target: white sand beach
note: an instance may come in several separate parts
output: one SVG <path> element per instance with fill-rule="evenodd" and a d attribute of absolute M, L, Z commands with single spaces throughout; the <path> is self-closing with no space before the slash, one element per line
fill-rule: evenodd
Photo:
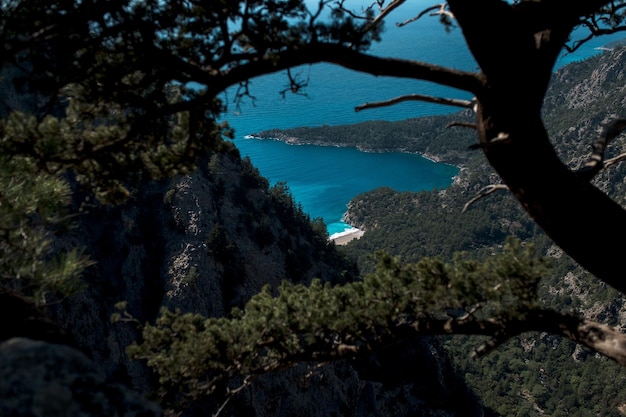
<path fill-rule="evenodd" d="M 362 237 L 365 231 L 361 230 L 357 228 L 353 228 L 341 233 L 337 233 L 330 236 L 330 240 L 334 241 L 336 245 L 344 245 L 354 239 L 358 239 Z"/>

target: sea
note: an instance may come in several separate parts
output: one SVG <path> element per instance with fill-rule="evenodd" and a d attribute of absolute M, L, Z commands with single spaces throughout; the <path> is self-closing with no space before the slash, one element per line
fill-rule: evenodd
<path fill-rule="evenodd" d="M 419 191 L 447 188 L 458 172 L 458 168 L 447 164 L 437 163 L 415 154 L 397 153 L 366 153 L 353 148 L 307 145 L 290 145 L 280 141 L 254 139 L 251 135 L 264 130 L 308 126 L 351 124 L 369 120 L 395 121 L 424 116 L 457 112 L 458 108 L 419 102 L 406 102 L 392 106 L 355 112 L 354 107 L 367 102 L 380 101 L 412 93 L 452 98 L 469 99 L 468 93 L 421 81 L 375 76 L 356 72 L 329 64 L 314 64 L 291 69 L 291 75 L 308 84 L 299 94 L 280 93 L 289 87 L 287 72 L 282 72 L 252 79 L 249 86 L 251 96 L 240 102 L 235 101 L 236 87 L 229 89 L 223 97 L 228 109 L 224 117 L 235 130 L 235 145 L 271 183 L 285 182 L 294 199 L 311 218 L 323 218 L 331 238 L 351 231 L 352 227 L 342 220 L 350 199 L 361 193 L 385 186 L 398 191 Z M 417 0 L 401 6 L 389 15 L 382 41 L 373 45 L 369 52 L 380 56 L 412 59 L 470 71 L 477 70 L 477 65 L 467 48 L 459 28 L 447 31 L 437 18 L 424 17 L 400 28 L 394 24 L 415 16 L 432 3 L 424 0 Z M 602 52 L 604 45 L 623 38 L 624 34 L 615 34 L 594 39 L 572 54 L 562 56 L 555 69 Z M 356 9 L 360 7 L 357 0 L 351 0 L 350 4 Z"/>

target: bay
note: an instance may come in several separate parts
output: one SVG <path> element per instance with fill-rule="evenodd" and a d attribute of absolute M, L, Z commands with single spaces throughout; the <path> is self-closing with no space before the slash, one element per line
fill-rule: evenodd
<path fill-rule="evenodd" d="M 267 178 L 286 182 L 294 198 L 312 218 L 319 217 L 324 219 L 330 235 L 343 232 L 351 227 L 341 220 L 350 199 L 359 193 L 371 190 L 378 187 L 388 186 L 400 191 L 414 191 L 446 188 L 458 171 L 456 167 L 445 164 L 438 164 L 414 154 L 398 153 L 368 153 L 349 148 L 309 145 L 288 145 L 280 141 L 265 141 L 250 139 L 246 147 L 247 152 L 255 151 L 253 162 Z"/>
<path fill-rule="evenodd" d="M 459 109 L 429 103 L 407 102 L 393 106 L 355 112 L 355 107 L 366 102 L 386 100 L 401 95 L 415 93 L 443 97 L 467 99 L 472 97 L 467 93 L 427 82 L 387 77 L 377 77 L 348 70 L 329 64 L 314 64 L 293 69 L 290 74 L 308 82 L 303 94 L 279 93 L 289 87 L 286 72 L 251 79 L 249 88 L 255 99 L 247 98 L 237 104 L 234 100 L 236 88 L 231 88 L 223 98 L 228 107 L 225 118 L 235 130 L 235 145 L 271 183 L 285 182 L 297 203 L 313 218 L 322 218 L 326 224 L 330 235 L 343 232 L 351 227 L 341 220 L 348 203 L 355 195 L 382 186 L 387 186 L 399 191 L 414 191 L 446 188 L 458 171 L 456 167 L 435 163 L 419 156 L 399 153 L 364 153 L 355 149 L 306 145 L 289 145 L 283 142 L 254 139 L 248 135 L 273 128 L 284 129 L 293 127 L 350 124 L 368 120 L 381 120 L 394 121 L 410 118 L 455 112 Z M 431 3 L 419 0 L 397 9 L 401 14 L 389 14 L 390 22 L 381 42 L 372 46 L 371 53 L 382 56 L 413 59 L 473 72 L 478 67 L 466 46 L 459 28 L 449 32 L 435 19 L 424 18 L 401 28 L 392 24 L 414 16 Z M 611 41 L 621 39 L 624 35 L 617 34 L 594 39 L 572 54 L 563 56 L 555 69 L 574 61 L 585 59 L 601 51 L 600 47 Z"/>

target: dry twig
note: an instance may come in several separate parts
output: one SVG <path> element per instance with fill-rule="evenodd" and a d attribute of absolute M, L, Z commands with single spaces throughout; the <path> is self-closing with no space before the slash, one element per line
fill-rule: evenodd
<path fill-rule="evenodd" d="M 586 181 L 589 181 L 603 169 L 607 166 L 615 164 L 626 158 L 624 154 L 606 161 L 604 160 L 605 152 L 609 144 L 613 139 L 621 134 L 626 128 L 626 119 L 616 119 L 606 125 L 604 132 L 600 136 L 592 145 L 592 153 L 587 163 L 580 169 L 576 171 L 576 175 L 580 178 Z"/>
<path fill-rule="evenodd" d="M 359 111 L 372 108 L 384 107 L 394 105 L 401 102 L 408 101 L 419 101 L 467 108 L 472 108 L 474 102 L 469 100 L 452 99 L 415 94 L 410 94 L 397 97 L 384 101 L 366 103 L 355 107 L 355 111 Z"/>
<path fill-rule="evenodd" d="M 504 184 L 493 184 L 483 187 L 477 194 L 477 195 L 465 204 L 462 210 L 462 214 L 468 209 L 470 205 L 482 198 L 498 190 L 508 190 L 508 186 Z"/>
<path fill-rule="evenodd" d="M 447 3 L 442 3 L 433 6 L 426 9 L 416 16 L 412 18 L 406 20 L 402 22 L 396 23 L 396 26 L 401 27 L 413 22 L 419 19 L 428 13 L 434 10 L 438 10 L 437 11 L 429 14 L 429 16 L 445 16 L 451 19 L 454 19 L 454 16 L 448 9 Z"/>
<path fill-rule="evenodd" d="M 457 127 L 463 127 L 472 129 L 476 130 L 477 128 L 476 124 L 475 123 L 461 122 L 452 122 L 448 124 L 447 123 L 446 128 Z"/>

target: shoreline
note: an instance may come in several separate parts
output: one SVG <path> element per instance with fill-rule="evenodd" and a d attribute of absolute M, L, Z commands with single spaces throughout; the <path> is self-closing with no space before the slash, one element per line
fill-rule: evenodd
<path fill-rule="evenodd" d="M 352 228 L 343 232 L 334 234 L 329 237 L 329 241 L 333 241 L 337 245 L 345 245 L 349 242 L 355 239 L 360 239 L 364 235 L 365 231 L 357 228 Z"/>
<path fill-rule="evenodd" d="M 324 141 L 306 141 L 294 136 L 279 135 L 275 136 L 263 136 L 256 133 L 244 135 L 244 139 L 268 140 L 282 142 L 288 145 L 303 146 L 319 146 L 326 147 L 349 148 L 353 148 L 361 152 L 368 153 L 397 153 L 417 155 L 433 163 L 449 165 L 462 170 L 464 164 L 450 162 L 446 157 L 427 152 L 422 152 L 414 150 L 408 150 L 405 148 L 378 149 L 372 148 L 364 148 L 356 144 L 351 144 L 335 143 Z"/>

